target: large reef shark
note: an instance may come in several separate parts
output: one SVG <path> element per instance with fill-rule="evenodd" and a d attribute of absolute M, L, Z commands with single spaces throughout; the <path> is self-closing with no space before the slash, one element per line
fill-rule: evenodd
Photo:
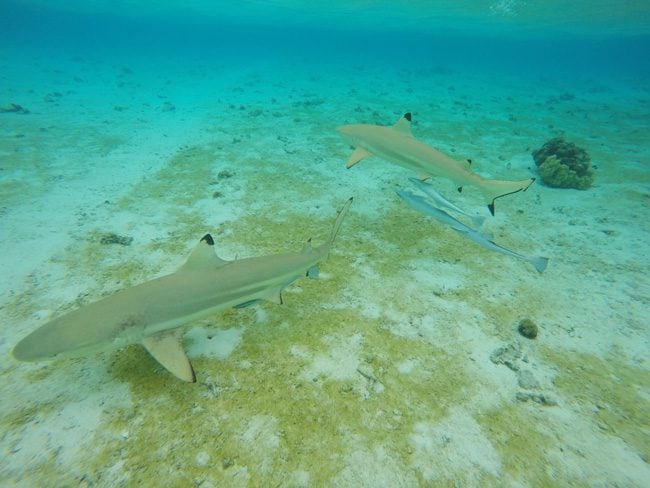
<path fill-rule="evenodd" d="M 343 139 L 355 149 L 347 162 L 347 169 L 368 157 L 374 155 L 414 171 L 423 180 L 433 176 L 448 178 L 457 185 L 460 192 L 465 185 L 477 187 L 484 196 L 490 213 L 494 216 L 494 200 L 500 197 L 526 190 L 536 179 L 533 177 L 517 181 L 486 179 L 470 170 L 471 160 L 455 160 L 432 147 L 414 138 L 411 131 L 411 113 L 405 113 L 393 127 L 364 124 L 345 125 L 337 128 Z"/>
<path fill-rule="evenodd" d="M 183 265 L 175 272 L 124 290 L 52 320 L 30 334 L 16 345 L 12 354 L 20 361 L 35 361 L 59 357 L 77 357 L 100 351 L 121 348 L 129 344 L 140 343 L 163 366 L 182 381 L 196 382 L 195 374 L 182 346 L 182 326 L 231 307 L 243 307 L 261 300 L 282 303 L 281 292 L 288 285 L 303 275 L 313 276 L 317 270 L 317 264 L 327 256 L 344 218 L 352 202 L 351 197 L 339 212 L 327 242 L 312 248 L 310 241 L 298 252 L 279 254 L 228 261 L 219 258 L 214 251 L 214 239 L 207 233 L 199 242 Z"/>

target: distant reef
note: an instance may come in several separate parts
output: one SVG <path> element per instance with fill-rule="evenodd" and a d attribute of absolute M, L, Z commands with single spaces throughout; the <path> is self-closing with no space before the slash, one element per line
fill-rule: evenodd
<path fill-rule="evenodd" d="M 542 180 L 548 186 L 560 188 L 572 188 L 585 190 L 591 187 L 595 176 L 590 162 L 591 158 L 585 149 L 579 147 L 572 142 L 567 141 L 562 137 L 557 137 L 546 142 L 541 148 L 534 150 L 532 154 Z"/>

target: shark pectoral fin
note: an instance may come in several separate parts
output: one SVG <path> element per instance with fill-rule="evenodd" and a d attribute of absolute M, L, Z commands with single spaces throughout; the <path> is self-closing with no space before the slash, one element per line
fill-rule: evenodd
<path fill-rule="evenodd" d="M 252 299 L 254 300 L 249 300 L 239 304 L 236 305 L 232 308 L 238 309 L 247 308 L 256 304 L 259 303 L 260 299 Z"/>
<path fill-rule="evenodd" d="M 214 251 L 214 240 L 210 234 L 206 234 L 195 247 L 186 261 L 181 268 L 183 270 L 202 270 L 211 267 L 218 267 L 226 264 L 229 262 L 219 258 Z"/>
<path fill-rule="evenodd" d="M 360 148 L 355 149 L 347 161 L 346 168 L 351 168 L 351 167 L 367 157 L 372 156 L 372 153 L 363 148 L 359 147 Z"/>
<path fill-rule="evenodd" d="M 430 179 L 430 175 L 429 175 L 425 173 L 419 173 L 418 175 L 418 179 L 421 181 L 425 181 L 429 179 Z"/>
<path fill-rule="evenodd" d="M 161 365 L 178 378 L 187 382 L 196 382 L 195 374 L 183 348 L 180 334 L 175 332 L 166 332 L 145 338 L 142 343 L 145 348 Z"/>
<path fill-rule="evenodd" d="M 393 127 L 394 130 L 412 137 L 411 124 L 412 116 L 410 112 L 408 112 L 403 115 Z"/>
<path fill-rule="evenodd" d="M 307 270 L 306 275 L 309 278 L 314 279 L 318 278 L 319 274 L 319 269 L 317 265 L 314 265 Z"/>

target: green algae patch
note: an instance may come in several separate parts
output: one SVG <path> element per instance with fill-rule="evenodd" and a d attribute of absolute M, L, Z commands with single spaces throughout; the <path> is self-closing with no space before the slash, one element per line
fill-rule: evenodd
<path fill-rule="evenodd" d="M 66 248 L 64 252 L 51 258 L 51 262 L 61 265 L 77 276 L 83 274 L 91 276 L 99 283 L 119 283 L 121 287 L 130 286 L 141 282 L 153 272 L 137 254 L 134 246 L 111 246 L 102 244 L 101 239 L 102 232 L 96 230 L 89 233 L 86 238 L 77 240 Z"/>
<path fill-rule="evenodd" d="M 553 383 L 563 394 L 574 401 L 582 412 L 593 420 L 604 434 L 619 437 L 635 450 L 647 462 L 650 458 L 650 422 L 648 416 L 650 404 L 646 393 L 650 387 L 650 371 L 641 367 L 628 364 L 612 354 L 606 360 L 591 354 L 553 350 L 549 348 L 542 348 L 540 352 L 542 358 L 555 366 L 558 371 Z"/>
<path fill-rule="evenodd" d="M 0 196 L 2 204 L 0 211 L 11 206 L 21 203 L 30 193 L 36 193 L 42 186 L 13 177 L 14 178 L 9 178 L 0 180 Z"/>
<path fill-rule="evenodd" d="M 3 428 L 3 432 L 8 432 L 13 431 L 29 423 L 36 422 L 61 408 L 61 402 L 37 403 L 36 402 L 21 405 L 20 408 L 14 409 L 2 415 L 0 422 Z"/>
<path fill-rule="evenodd" d="M 118 200 L 117 205 L 119 209 L 131 210 L 140 206 L 145 202 L 150 202 L 154 201 L 160 204 L 169 204 L 181 206 L 190 206 L 202 199 L 209 198 L 211 194 L 210 184 L 216 180 L 215 172 L 218 167 L 217 163 L 219 159 L 218 150 L 213 147 L 194 146 L 181 149 L 173 156 L 161 168 L 151 175 L 144 178 L 130 189 L 128 193 Z"/>
<path fill-rule="evenodd" d="M 38 289 L 38 280 L 34 272 L 29 275 L 30 285 L 25 288 L 25 290 L 20 292 L 11 294 L 9 299 L 3 304 L 2 308 L 3 312 L 13 321 L 25 320 L 28 317 L 35 313 L 39 308 L 36 299 L 37 295 L 41 292 Z"/>
<path fill-rule="evenodd" d="M 518 326 L 522 319 L 526 318 L 537 324 L 538 329 L 543 330 L 543 321 L 536 318 L 545 316 L 545 305 L 548 301 L 549 291 L 540 289 L 535 281 L 529 282 L 521 278 L 513 287 L 513 293 L 508 293 L 498 296 L 494 296 L 485 291 L 481 283 L 473 283 L 461 292 L 460 297 L 462 301 L 469 303 L 476 303 L 480 309 L 490 320 L 479 324 L 484 333 L 490 336 L 497 337 L 504 341 L 510 341 L 519 337 Z"/>
<path fill-rule="evenodd" d="M 105 428 L 114 433 L 95 462 L 97 466 L 110 466 L 120 462 L 131 483 L 149 483 L 163 474 L 173 487 L 200 481 L 238 486 L 242 477 L 251 485 L 290 485 L 292 473 L 308 472 L 310 485 L 321 486 L 330 482 L 345 466 L 352 451 L 358 447 L 387 446 L 403 466 L 407 466 L 410 452 L 409 437 L 415 422 L 441 419 L 451 404 L 461 402 L 470 383 L 458 359 L 423 343 L 393 336 L 350 310 L 311 311 L 311 324 L 295 319 L 295 308 L 303 305 L 296 298 L 312 292 L 291 296 L 292 306 L 265 305 L 268 324 L 246 323 L 247 331 L 239 347 L 224 361 L 198 357 L 193 362 L 199 382 L 195 385 L 181 383 L 156 365 L 141 348 L 129 348 L 116 357 L 110 371 L 131 386 L 132 407 L 113 413 Z M 316 356 L 346 343 L 358 333 L 362 336 L 358 351 L 358 365 L 351 375 L 337 380 L 324 373 L 313 375 L 304 374 Z M 395 363 L 415 356 L 426 366 L 407 376 L 397 372 Z M 252 320 L 255 313 L 246 311 L 229 314 L 228 321 L 239 316 L 241 322 Z M 291 354 L 296 346 L 305 354 Z M 324 341 L 325 336 L 338 338 L 333 342 Z"/>
<path fill-rule="evenodd" d="M 209 229 L 201 212 L 191 208 L 180 207 L 171 209 L 165 214 L 170 218 L 170 222 L 164 224 L 171 229 L 164 238 L 157 238 L 152 240 L 145 245 L 145 248 L 150 251 L 159 251 L 172 256 L 186 256 L 191 252 L 192 246 L 197 244 L 202 237 Z"/>
<path fill-rule="evenodd" d="M 557 441 L 554 437 L 541 432 L 536 426 L 545 424 L 544 417 L 525 404 L 511 404 L 504 407 L 491 410 L 475 416 L 483 432 L 500 455 L 503 473 L 497 486 L 507 485 L 506 479 L 510 479 L 512 484 L 524 484 L 535 487 L 548 487 L 557 485 L 557 480 L 564 478 L 549 473 L 548 468 L 551 463 L 546 460 L 547 453 L 554 449 Z"/>

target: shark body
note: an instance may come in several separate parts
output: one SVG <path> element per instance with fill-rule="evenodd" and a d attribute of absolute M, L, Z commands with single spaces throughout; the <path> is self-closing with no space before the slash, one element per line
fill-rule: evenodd
<path fill-rule="evenodd" d="M 398 190 L 396 193 L 405 203 L 415 210 L 432 217 L 445 224 L 460 234 L 465 236 L 474 242 L 489 250 L 505 254 L 524 261 L 528 262 L 533 265 L 538 273 L 543 273 L 547 267 L 549 258 L 540 256 L 526 256 L 501 246 L 495 243 L 491 235 L 483 233 L 466 225 L 444 211 L 432 205 L 420 196 L 406 191 Z"/>
<path fill-rule="evenodd" d="M 59 357 L 77 357 L 100 351 L 120 348 L 130 344 L 141 343 L 157 361 L 178 378 L 190 382 L 196 381 L 195 374 L 182 346 L 182 326 L 228 308 L 245 306 L 264 299 L 282 304 L 281 292 L 288 285 L 303 275 L 314 272 L 317 264 L 327 256 L 335 237 L 352 201 L 351 197 L 339 213 L 328 240 L 315 248 L 308 242 L 300 252 L 287 253 L 228 261 L 220 259 L 214 251 L 214 240 L 207 233 L 196 246 L 185 263 L 175 272 L 124 290 L 52 320 L 30 334 L 18 343 L 13 350 L 14 358 L 23 361 L 35 361 Z"/>
<path fill-rule="evenodd" d="M 414 171 L 422 179 L 437 176 L 451 179 L 458 187 L 460 192 L 465 185 L 477 187 L 483 195 L 491 214 L 494 215 L 494 200 L 500 197 L 526 190 L 536 179 L 530 178 L 518 181 L 486 179 L 470 170 L 471 160 L 461 161 L 455 160 L 432 147 L 414 138 L 411 131 L 411 114 L 407 113 L 392 127 L 365 124 L 345 125 L 337 129 L 345 141 L 356 148 L 346 163 L 348 169 L 366 157 L 374 155 Z"/>

